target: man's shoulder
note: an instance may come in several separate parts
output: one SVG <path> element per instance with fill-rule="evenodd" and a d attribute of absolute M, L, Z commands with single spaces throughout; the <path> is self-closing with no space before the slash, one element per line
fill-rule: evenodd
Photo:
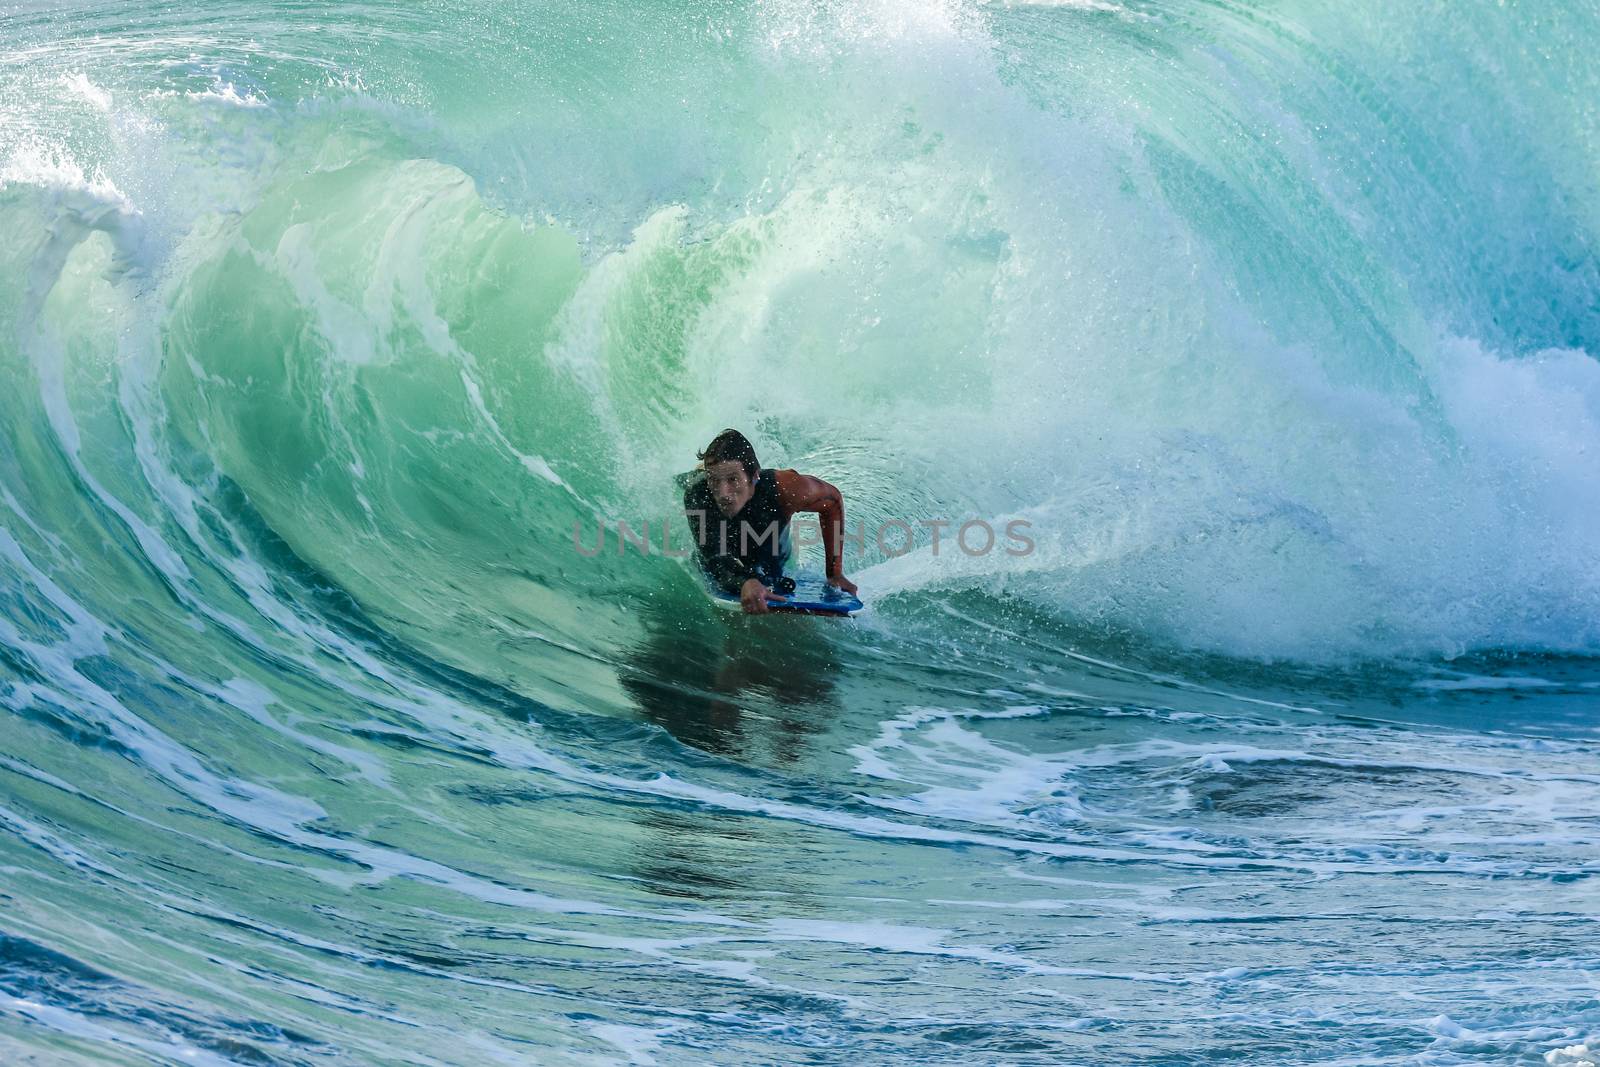
<path fill-rule="evenodd" d="M 802 505 L 810 500 L 826 484 L 815 478 L 791 468 L 774 471 L 776 485 L 781 499 L 796 506 Z"/>

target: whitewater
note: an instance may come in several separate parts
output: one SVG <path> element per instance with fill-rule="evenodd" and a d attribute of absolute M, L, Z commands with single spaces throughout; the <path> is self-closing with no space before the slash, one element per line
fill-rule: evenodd
<path fill-rule="evenodd" d="M 0 6 L 0 1062 L 24 1064 L 1515 1064 L 1592 1067 L 1600 1061 L 1600 291 L 1600 10 L 1593 3 L 1411 4 L 1275 0 L 689 0 L 26 3 Z M 826 478 L 867 533 L 844 560 L 868 607 L 854 619 L 748 618 L 713 607 L 685 563 L 659 550 L 677 475 L 723 426 L 745 431 L 763 462 Z M 964 522 L 1029 530 L 1028 552 L 963 552 L 949 536 Z M 593 535 L 652 523 L 651 551 Z"/>

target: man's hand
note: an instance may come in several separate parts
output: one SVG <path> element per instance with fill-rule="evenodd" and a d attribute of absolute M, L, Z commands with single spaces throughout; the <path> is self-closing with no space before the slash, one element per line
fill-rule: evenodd
<path fill-rule="evenodd" d="M 827 583 L 851 595 L 857 595 L 858 589 L 855 584 L 841 574 L 827 578 Z"/>
<path fill-rule="evenodd" d="M 751 578 L 746 580 L 741 589 L 741 605 L 744 613 L 761 614 L 769 612 L 768 603 L 784 603 L 787 598 L 771 592 L 759 579 Z"/>

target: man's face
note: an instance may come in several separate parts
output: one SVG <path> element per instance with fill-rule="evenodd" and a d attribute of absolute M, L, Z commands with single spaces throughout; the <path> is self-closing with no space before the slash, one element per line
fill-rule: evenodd
<path fill-rule="evenodd" d="M 733 516 L 750 500 L 754 489 L 754 479 L 747 474 L 741 464 L 736 459 L 709 465 L 706 469 L 707 484 L 719 509 L 726 516 Z"/>

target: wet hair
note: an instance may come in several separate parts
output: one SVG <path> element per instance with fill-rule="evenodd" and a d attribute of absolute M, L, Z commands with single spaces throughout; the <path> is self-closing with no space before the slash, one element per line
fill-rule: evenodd
<path fill-rule="evenodd" d="M 735 429 L 729 428 L 720 432 L 703 451 L 697 452 L 697 458 L 701 460 L 703 466 L 708 468 L 712 465 L 729 461 L 736 461 L 740 463 L 747 475 L 753 479 L 758 475 L 760 468 L 753 447 L 745 436 Z"/>

